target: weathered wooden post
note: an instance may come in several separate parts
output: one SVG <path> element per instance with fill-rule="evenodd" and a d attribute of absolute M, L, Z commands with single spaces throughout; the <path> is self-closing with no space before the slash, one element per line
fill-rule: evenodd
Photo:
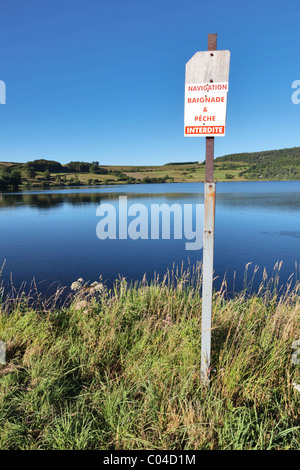
<path fill-rule="evenodd" d="M 0 365 L 2 365 L 6 364 L 6 346 L 4 342 L 0 340 Z"/>
<path fill-rule="evenodd" d="M 203 245 L 203 273 L 202 296 L 202 324 L 201 347 L 201 376 L 206 385 L 209 381 L 210 359 L 211 353 L 211 329 L 212 307 L 213 275 L 215 216 L 215 205 L 216 185 L 213 180 L 214 150 L 214 136 L 225 136 L 227 99 L 230 55 L 230 51 L 217 51 L 217 34 L 208 34 L 208 52 L 197 52 L 186 65 L 185 96 L 185 116 L 184 120 L 185 136 L 199 136 L 206 137 L 206 151 L 204 197 L 204 222 Z"/>

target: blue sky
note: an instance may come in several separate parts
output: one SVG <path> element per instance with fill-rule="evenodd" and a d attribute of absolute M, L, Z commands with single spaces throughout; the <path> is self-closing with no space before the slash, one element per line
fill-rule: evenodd
<path fill-rule="evenodd" d="M 26 161 L 45 157 L 65 163 L 71 160 L 98 161 L 103 164 L 161 164 L 173 161 L 192 161 L 205 159 L 205 139 L 201 137 L 184 138 L 184 86 L 185 64 L 197 50 L 207 50 L 207 33 L 218 33 L 218 48 L 231 50 L 230 89 L 228 100 L 226 136 L 215 138 L 215 155 L 300 146 L 300 105 L 291 104 L 292 82 L 300 79 L 300 27 L 300 1 L 265 0 L 248 2 L 235 1 L 157 0 L 50 0 L 1 0 L 0 55 L 0 80 L 5 81 L 7 89 L 7 103 L 0 106 L 0 161 Z"/>

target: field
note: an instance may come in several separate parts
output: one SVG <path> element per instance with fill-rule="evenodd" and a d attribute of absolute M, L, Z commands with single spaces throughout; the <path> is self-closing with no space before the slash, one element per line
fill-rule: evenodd
<path fill-rule="evenodd" d="M 143 183 L 182 182 L 203 182 L 205 179 L 205 165 L 197 163 L 184 164 L 178 165 L 174 164 L 158 166 L 111 166 L 103 165 L 102 167 L 108 174 L 103 174 L 88 172 L 50 172 L 47 176 L 44 172 L 36 171 L 34 177 L 30 177 L 22 165 L 17 164 L 0 162 L 0 168 L 9 168 L 13 171 L 18 171 L 21 177 L 21 181 L 19 185 L 21 189 L 41 189 L 50 187 L 78 186 L 83 185 L 94 186 L 108 184 L 134 184 Z M 242 181 L 246 180 L 238 174 L 248 166 L 242 163 L 231 166 L 230 171 L 227 170 L 228 164 L 215 163 L 215 181 Z"/>
<path fill-rule="evenodd" d="M 83 185 L 94 186 L 112 184 L 123 184 L 187 182 L 203 182 L 205 178 L 205 162 L 183 162 L 154 166 L 115 166 L 102 164 L 98 162 L 71 162 L 64 164 L 54 161 L 41 159 L 25 163 L 0 162 L 0 190 L 8 191 L 22 189 L 42 189 L 52 187 L 78 186 Z M 280 180 L 300 180 L 300 147 L 295 148 L 248 153 L 232 154 L 216 158 L 214 162 L 214 175 L 215 181 L 257 181 Z"/>
<path fill-rule="evenodd" d="M 114 167 L 117 170 L 123 170 L 127 176 L 142 180 L 146 177 L 151 179 L 156 178 L 167 178 L 168 181 L 179 182 L 204 182 L 205 178 L 205 165 L 201 162 L 199 163 L 179 164 L 171 164 L 160 166 L 126 167 Z M 215 162 L 214 171 L 216 181 L 226 181 L 230 180 L 243 181 L 246 179 L 239 176 L 239 173 L 249 167 L 245 164 L 241 163 L 234 163 L 234 169 L 227 170 L 228 164 L 219 163 Z M 111 169 L 112 167 L 105 167 L 103 168 Z"/>
<path fill-rule="evenodd" d="M 121 277 L 110 292 L 100 282 L 88 287 L 81 279 L 74 283 L 69 303 L 59 306 L 59 295 L 46 303 L 37 297 L 35 304 L 21 293 L 15 293 L 1 305 L 0 324 L 0 337 L 7 345 L 7 362 L 0 367 L 0 449 L 89 449 L 112 450 L 154 449 L 174 450 L 231 449 L 300 450 L 300 421 L 299 416 L 300 394 L 295 384 L 300 384 L 300 367 L 292 363 L 293 342 L 299 339 L 300 323 L 299 285 L 278 294 L 275 279 L 262 282 L 260 293 L 251 295 L 247 289 L 232 299 L 227 298 L 226 285 L 213 296 L 212 364 L 210 386 L 206 387 L 200 380 L 201 292 L 201 266 L 188 273 L 169 272 L 163 281 L 145 282 L 130 287 Z"/>

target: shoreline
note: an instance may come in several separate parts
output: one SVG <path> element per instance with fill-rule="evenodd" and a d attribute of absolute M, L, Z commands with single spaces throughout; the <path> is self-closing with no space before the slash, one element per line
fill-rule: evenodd
<path fill-rule="evenodd" d="M 147 186 L 154 185 L 185 184 L 189 184 L 206 183 L 202 180 L 200 181 L 181 181 L 165 182 L 149 183 L 137 182 L 133 183 L 123 182 L 117 182 L 106 184 L 84 185 L 86 184 L 77 185 L 73 185 L 47 186 L 43 187 L 37 186 L 33 186 L 29 188 L 21 187 L 19 191 L 11 190 L 13 191 L 0 191 L 0 194 L 15 194 L 26 193 L 30 191 L 36 191 L 34 192 L 43 191 L 59 190 L 78 189 L 82 188 L 85 189 L 92 188 L 96 189 L 101 188 L 119 186 L 135 186 L 140 185 Z M 258 183 L 279 182 L 277 183 L 292 182 L 300 182 L 300 180 L 296 179 L 270 180 L 261 180 L 263 179 L 255 180 L 256 179 L 251 180 L 247 179 L 248 180 L 221 180 L 215 179 L 215 183 L 254 183 L 252 182 Z"/>

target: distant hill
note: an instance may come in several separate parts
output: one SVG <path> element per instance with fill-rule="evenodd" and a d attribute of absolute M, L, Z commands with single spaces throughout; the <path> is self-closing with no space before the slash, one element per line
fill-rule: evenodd
<path fill-rule="evenodd" d="M 64 164 L 43 158 L 25 163 L 0 162 L 0 192 L 21 189 L 77 186 L 84 185 L 92 186 L 112 184 L 142 184 L 173 182 L 203 182 L 205 178 L 205 162 L 195 162 L 187 161 L 170 163 L 163 165 L 147 165 L 129 166 L 125 164 L 116 166 L 106 165 L 104 161 L 102 166 L 96 161 L 92 162 L 74 161 Z M 247 153 L 231 154 L 216 158 L 214 165 L 214 175 L 215 181 L 243 181 L 300 180 L 300 147 L 284 149 Z"/>
<path fill-rule="evenodd" d="M 296 161 L 298 166 L 300 163 L 300 147 L 295 147 L 293 148 L 287 148 L 278 150 L 260 151 L 261 152 L 243 153 L 231 154 L 216 158 L 215 160 L 216 162 L 227 161 L 244 162 L 253 164 L 262 162 L 266 163 L 270 161 L 274 162 L 275 161 L 289 165 L 290 164 L 295 164 Z"/>
<path fill-rule="evenodd" d="M 284 149 L 245 153 L 230 154 L 221 157 L 215 158 L 215 170 L 222 172 L 231 170 L 232 173 L 227 173 L 223 175 L 225 179 L 239 180 L 300 180 L 300 147 L 294 147 Z M 163 166 L 176 165 L 185 165 L 192 164 L 194 165 L 198 162 L 178 162 L 174 163 L 169 163 Z M 206 162 L 199 162 L 198 165 L 204 164 Z"/>
<path fill-rule="evenodd" d="M 247 153 L 231 154 L 216 158 L 215 161 L 218 164 L 227 164 L 227 168 L 229 171 L 230 167 L 228 164 L 234 164 L 235 169 L 239 163 L 247 164 L 248 168 L 243 170 L 239 175 L 247 179 L 300 179 L 300 147 L 294 147 L 277 150 Z"/>

